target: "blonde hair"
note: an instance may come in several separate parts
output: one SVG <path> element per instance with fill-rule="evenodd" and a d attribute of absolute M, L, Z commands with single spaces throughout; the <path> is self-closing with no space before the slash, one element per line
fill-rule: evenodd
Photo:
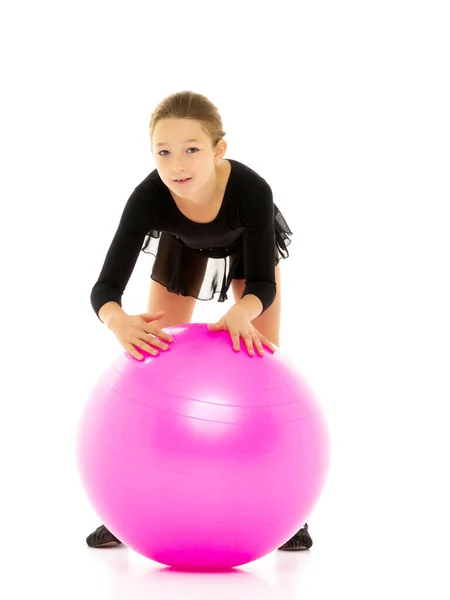
<path fill-rule="evenodd" d="M 205 132 L 211 139 L 213 148 L 226 134 L 223 128 L 222 120 L 217 108 L 208 98 L 201 94 L 190 91 L 182 91 L 170 95 L 161 101 L 152 113 L 149 127 L 151 144 L 155 126 L 160 120 L 171 118 L 190 119 L 195 120 L 201 123 Z"/>

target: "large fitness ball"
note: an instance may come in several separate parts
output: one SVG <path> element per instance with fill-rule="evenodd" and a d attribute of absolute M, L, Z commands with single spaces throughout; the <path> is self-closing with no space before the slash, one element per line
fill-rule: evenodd
<path fill-rule="evenodd" d="M 238 566 L 265 556 L 287 541 L 303 526 L 322 491 L 328 471 L 330 450 L 327 423 L 318 401 L 290 360 L 279 349 L 273 354 L 266 348 L 263 356 L 248 354 L 243 341 L 239 352 L 234 352 L 228 331 L 209 331 L 206 324 L 185 324 L 165 329 L 175 337 L 168 350 L 154 356 L 147 354 L 140 362 L 125 351 L 104 374 L 94 388 L 80 419 L 77 446 L 77 459 L 80 475 L 89 500 L 104 524 L 125 544 L 142 555 L 166 565 L 186 569 L 216 569 Z"/>

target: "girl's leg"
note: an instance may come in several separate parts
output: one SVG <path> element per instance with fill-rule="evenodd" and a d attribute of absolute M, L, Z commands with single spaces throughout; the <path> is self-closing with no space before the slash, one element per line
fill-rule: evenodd
<path fill-rule="evenodd" d="M 274 301 L 270 307 L 261 315 L 252 321 L 252 323 L 259 333 L 265 336 L 274 344 L 280 347 L 281 302 L 281 285 L 280 262 L 275 268 L 275 278 L 277 286 L 277 293 Z M 304 527 L 299 530 L 292 538 L 279 548 L 281 550 L 305 550 L 310 548 L 313 543 L 308 531 L 308 526 L 306 522 Z M 236 303 L 241 299 L 245 286 L 245 279 L 233 279 L 231 285 L 235 301 Z"/>
<path fill-rule="evenodd" d="M 153 313 L 162 310 L 166 311 L 164 317 L 158 321 L 159 326 L 163 328 L 190 322 L 194 311 L 196 301 L 195 297 L 187 297 L 173 293 L 168 291 L 166 287 L 151 279 L 147 311 Z M 85 539 L 88 546 L 96 548 L 105 548 L 119 545 L 122 543 L 118 538 L 103 525 L 101 525 Z"/>

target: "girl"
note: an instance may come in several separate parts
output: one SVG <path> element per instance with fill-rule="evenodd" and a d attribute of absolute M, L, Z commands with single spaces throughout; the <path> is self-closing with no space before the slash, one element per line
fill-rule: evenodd
<path fill-rule="evenodd" d="M 168 96 L 156 108 L 151 117 L 150 128 L 151 151 L 157 167 L 133 191 L 126 204 L 97 281 L 91 291 L 91 304 L 98 317 L 116 336 L 121 345 L 138 360 L 143 358 L 142 351 L 155 355 L 174 340 L 161 329 L 191 321 L 196 300 L 211 300 L 217 293 L 219 303 L 228 300 L 227 291 L 231 285 L 235 303 L 217 323 L 207 326 L 212 330 L 228 330 L 236 351 L 240 350 L 241 337 L 249 354 L 264 353 L 263 344 L 272 352 L 279 343 L 281 305 L 279 260 L 289 256 L 287 249 L 292 233 L 273 200 L 271 188 L 261 176 L 238 160 L 223 159 L 227 148 L 221 118 L 216 107 L 203 95 L 185 91 Z M 122 310 L 121 299 L 141 250 L 155 255 L 151 278 L 147 313 L 131 316 Z M 87 545 L 96 548 L 121 544 L 120 540 L 102 525 L 87 537 Z M 300 550 L 311 548 L 312 542 L 306 525 L 279 549 Z"/>

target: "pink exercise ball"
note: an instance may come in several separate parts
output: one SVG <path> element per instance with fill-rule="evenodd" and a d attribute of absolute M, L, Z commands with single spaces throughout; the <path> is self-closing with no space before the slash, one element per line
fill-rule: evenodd
<path fill-rule="evenodd" d="M 248 354 L 243 341 L 239 352 L 234 351 L 228 331 L 209 331 L 206 324 L 196 323 L 165 328 L 174 338 L 168 349 L 155 356 L 146 353 L 141 362 L 125 351 L 101 377 L 93 390 L 80 418 L 77 443 L 77 462 L 81 480 L 90 502 L 104 524 L 126 545 L 143 556 L 166 565 L 187 570 L 232 568 L 259 559 L 285 543 L 303 526 L 323 490 L 329 466 L 330 450 L 328 428 L 322 408 L 293 364 L 279 349 L 273 354 L 266 348 L 263 356 Z"/>

